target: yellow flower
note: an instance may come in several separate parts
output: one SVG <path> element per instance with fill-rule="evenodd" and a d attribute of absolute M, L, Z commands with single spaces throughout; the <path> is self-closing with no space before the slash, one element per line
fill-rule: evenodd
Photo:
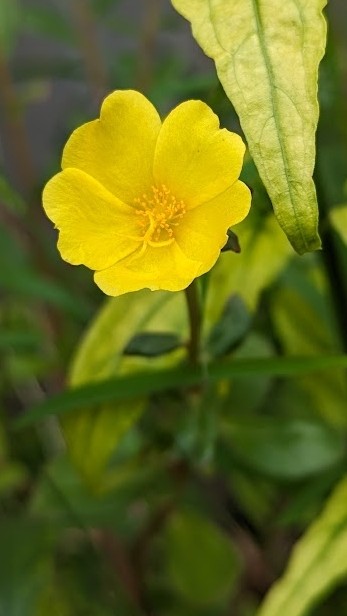
<path fill-rule="evenodd" d="M 182 103 L 171 112 L 163 123 L 154 107 L 143 95 L 135 91 L 115 91 L 103 101 L 100 119 L 86 123 L 73 132 L 64 149 L 61 172 L 54 176 L 44 188 L 43 202 L 46 213 L 60 231 L 58 247 L 63 259 L 74 265 L 82 264 L 95 271 L 94 281 L 106 294 L 115 296 L 144 288 L 178 291 L 188 286 L 194 278 L 211 269 L 227 239 L 226 232 L 229 227 L 239 222 L 247 215 L 250 205 L 250 191 L 239 179 L 245 147 L 239 136 L 219 127 L 218 118 L 205 103 L 193 100 Z"/>

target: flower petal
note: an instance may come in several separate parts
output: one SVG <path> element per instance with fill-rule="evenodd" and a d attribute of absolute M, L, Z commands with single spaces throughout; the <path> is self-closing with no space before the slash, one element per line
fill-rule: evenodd
<path fill-rule="evenodd" d="M 138 236 L 138 227 L 133 208 L 126 205 L 109 192 L 93 178 L 82 171 L 70 168 L 54 176 L 46 185 L 43 195 L 43 204 L 47 215 L 55 224 L 60 231 L 58 246 L 62 256 L 66 261 L 74 265 L 83 264 L 92 269 L 104 269 L 133 252 L 140 243 L 129 238 Z"/>
<path fill-rule="evenodd" d="M 105 293 L 112 296 L 117 296 L 127 292 L 134 291 L 144 288 L 148 288 L 152 290 L 160 290 L 178 291 L 187 287 L 196 276 L 200 267 L 200 263 L 187 258 L 175 242 L 168 246 L 153 248 L 149 247 L 141 257 L 129 257 L 109 268 L 95 273 L 94 278 L 95 282 L 101 289 Z"/>
<path fill-rule="evenodd" d="M 125 203 L 132 204 L 133 200 L 146 192 L 153 183 L 152 169 L 155 146 L 161 123 L 160 117 L 151 103 L 139 92 L 128 90 L 126 91 L 116 91 L 106 97 L 102 105 L 100 119 L 84 124 L 73 132 L 64 149 L 62 164 L 63 168 L 73 167 L 83 170 L 96 179 L 115 195 Z"/>
<path fill-rule="evenodd" d="M 210 201 L 188 211 L 175 231 L 175 237 L 178 244 L 187 257 L 201 262 L 201 267 L 199 271 L 199 275 L 209 271 L 216 261 L 222 248 L 227 240 L 226 232 L 229 227 L 238 223 L 246 217 L 250 208 L 251 194 L 247 186 L 242 181 L 237 181 L 233 186 Z"/>
<path fill-rule="evenodd" d="M 191 100 L 181 104 L 170 113 L 164 122 L 158 137 L 154 160 L 154 174 L 157 184 L 163 184 L 169 187 L 174 194 L 185 202 L 188 208 L 201 204 L 213 198 L 226 190 L 238 179 L 241 170 L 245 148 L 241 137 L 224 129 L 219 129 L 219 119 L 206 104 L 200 101 Z"/>

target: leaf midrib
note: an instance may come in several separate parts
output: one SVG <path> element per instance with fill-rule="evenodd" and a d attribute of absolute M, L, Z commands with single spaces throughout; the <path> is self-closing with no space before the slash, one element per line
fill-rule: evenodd
<path fill-rule="evenodd" d="M 276 133 L 281 152 L 290 198 L 294 215 L 304 247 L 308 248 L 299 218 L 296 211 L 291 184 L 289 178 L 289 169 L 288 158 L 286 150 L 280 136 L 282 128 L 278 116 L 278 102 L 275 93 L 276 87 L 272 86 L 275 79 L 275 75 L 265 43 L 263 32 L 263 25 L 258 0 L 251 0 L 257 29 L 257 34 L 266 70 L 268 74 L 270 90 L 270 97 L 274 121 L 276 126 Z"/>
<path fill-rule="evenodd" d="M 291 203 L 293 213 L 302 242 L 305 249 L 309 249 L 301 223 L 294 204 L 295 202 L 291 184 L 289 178 L 289 170 L 288 157 L 283 143 L 280 137 L 280 132 L 281 128 L 279 118 L 277 97 L 275 93 L 276 87 L 273 83 L 275 76 L 269 55 L 265 43 L 263 32 L 263 25 L 259 7 L 258 0 L 250 0 L 253 10 L 256 27 L 256 32 L 260 47 L 265 67 L 268 75 L 268 79 L 272 112 L 276 128 L 276 135 L 280 150 Z M 216 26 L 213 18 L 213 14 L 211 8 L 211 0 L 208 0 L 208 5 L 210 20 L 216 39 L 222 50 L 231 57 L 234 57 L 232 53 L 223 46 L 219 38 Z"/>

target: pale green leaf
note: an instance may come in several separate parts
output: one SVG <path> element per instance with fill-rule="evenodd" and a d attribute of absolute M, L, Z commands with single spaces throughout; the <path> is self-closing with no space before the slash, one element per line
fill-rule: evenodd
<path fill-rule="evenodd" d="M 334 207 L 330 212 L 330 221 L 334 229 L 338 234 L 343 242 L 347 245 L 347 205 L 340 205 L 342 206 Z"/>
<path fill-rule="evenodd" d="M 122 356 L 129 342 L 137 332 L 143 332 L 149 327 L 152 332 L 161 331 L 163 318 L 157 315 L 164 309 L 168 322 L 169 331 L 182 331 L 182 314 L 185 318 L 183 295 L 164 292 L 153 293 L 146 290 L 135 294 L 129 294 L 113 299 L 107 300 L 103 308 L 92 323 L 78 349 L 70 371 L 70 385 L 74 388 L 79 385 L 98 381 L 119 374 L 127 374 L 143 366 L 148 369 L 171 362 L 166 358 L 155 358 L 150 365 L 148 359 Z M 64 419 L 63 428 L 69 451 L 75 466 L 93 488 L 101 490 L 107 482 L 106 471 L 109 460 L 126 432 L 134 425 L 145 407 L 146 397 L 140 394 L 127 399 L 102 404 L 95 408 L 85 407 Z"/>
<path fill-rule="evenodd" d="M 347 576 L 347 479 L 344 479 L 338 486 L 329 500 L 324 510 L 295 547 L 286 571 L 281 579 L 273 586 L 256 616 L 306 616 L 320 600 L 324 596 L 342 580 Z"/>
<path fill-rule="evenodd" d="M 319 63 L 324 53 L 326 41 L 326 25 L 322 12 L 327 0 L 236 0 L 172 0 L 174 7 L 191 22 L 194 36 L 207 55 L 214 59 L 219 78 L 238 115 L 249 145 L 249 149 L 272 201 L 277 218 L 293 246 L 300 254 L 321 247 L 317 229 L 318 211 L 315 188 L 312 177 L 315 160 L 315 133 L 318 119 L 317 82 Z"/>

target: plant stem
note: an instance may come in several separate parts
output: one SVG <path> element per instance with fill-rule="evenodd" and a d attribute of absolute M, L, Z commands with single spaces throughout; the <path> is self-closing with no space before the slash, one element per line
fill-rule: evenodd
<path fill-rule="evenodd" d="M 200 348 L 201 326 L 201 312 L 197 281 L 195 279 L 187 288 L 185 292 L 187 303 L 188 312 L 190 328 L 190 339 L 188 345 L 188 353 L 191 364 L 198 365 L 200 360 Z"/>

